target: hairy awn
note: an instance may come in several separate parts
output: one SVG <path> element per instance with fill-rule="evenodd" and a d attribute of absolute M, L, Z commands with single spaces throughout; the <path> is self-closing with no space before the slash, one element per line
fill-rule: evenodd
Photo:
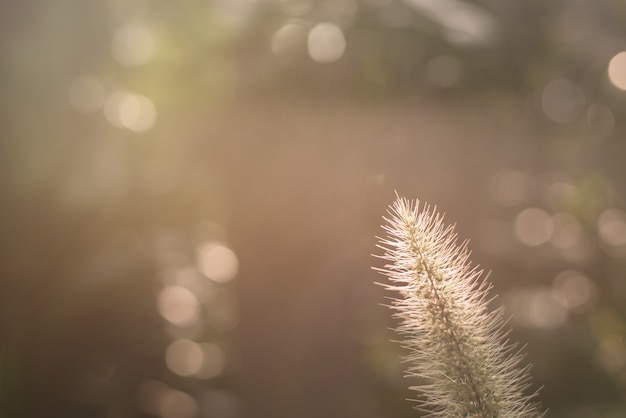
<path fill-rule="evenodd" d="M 389 278 L 386 288 L 399 293 L 400 297 L 392 299 L 391 307 L 401 322 L 397 330 L 403 338 L 403 345 L 408 349 L 409 375 L 421 378 L 425 384 L 410 388 L 419 392 L 418 402 L 428 417 L 518 418 L 539 417 L 543 415 L 526 392 L 530 385 L 528 367 L 521 367 L 522 354 L 506 339 L 502 308 L 492 312 L 488 310 L 488 293 L 491 286 L 482 275 L 482 271 L 470 265 L 467 243 L 458 244 L 454 226 L 444 225 L 443 216 L 427 205 L 420 207 L 419 201 L 411 202 L 399 196 L 388 210 L 389 218 L 385 217 L 387 238 L 379 238 L 379 247 L 385 251 L 381 258 L 389 263 L 382 269 L 376 269 Z"/>

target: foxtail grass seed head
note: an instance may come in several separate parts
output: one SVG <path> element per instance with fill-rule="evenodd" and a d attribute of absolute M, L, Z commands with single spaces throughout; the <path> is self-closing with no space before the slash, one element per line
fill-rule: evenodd
<path fill-rule="evenodd" d="M 526 395 L 530 385 L 528 366 L 521 367 L 522 355 L 506 338 L 502 309 L 490 312 L 488 308 L 488 293 L 491 287 L 480 270 L 471 266 L 466 242 L 459 244 L 453 226 L 445 224 L 442 216 L 432 207 L 398 197 L 388 210 L 389 217 L 384 217 L 387 236 L 379 239 L 379 246 L 385 253 L 380 257 L 388 263 L 379 271 L 390 280 L 384 287 L 400 295 L 393 299 L 390 306 L 400 323 L 397 330 L 408 353 L 406 357 L 408 377 L 418 377 L 424 384 L 411 388 L 418 392 L 417 400 L 420 409 L 427 412 L 427 417 L 518 418 L 532 418 L 544 416 L 533 401 L 534 395 Z"/>

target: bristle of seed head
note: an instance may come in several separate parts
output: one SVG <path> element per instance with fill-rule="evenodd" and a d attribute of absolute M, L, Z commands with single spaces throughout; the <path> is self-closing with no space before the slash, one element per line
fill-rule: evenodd
<path fill-rule="evenodd" d="M 425 383 L 412 389 L 418 392 L 418 409 L 428 411 L 428 417 L 533 418 L 542 416 L 538 405 L 533 402 L 534 395 L 525 394 L 531 384 L 528 368 L 520 365 L 524 355 L 506 339 L 502 308 L 489 312 L 487 305 L 491 300 L 488 295 L 491 286 L 483 276 L 483 272 L 470 264 L 467 242 L 458 243 L 454 226 L 444 224 L 444 218 L 435 208 L 398 197 L 388 210 L 383 227 L 387 237 L 379 238 L 378 247 L 383 250 L 384 267 L 375 269 L 390 280 L 383 286 L 399 295 L 389 305 L 400 322 L 397 331 L 403 339 L 402 344 L 407 350 L 408 375 L 421 378 Z"/>

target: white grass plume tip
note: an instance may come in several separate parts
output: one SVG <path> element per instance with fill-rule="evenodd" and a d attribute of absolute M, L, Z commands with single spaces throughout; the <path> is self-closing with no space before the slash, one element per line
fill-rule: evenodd
<path fill-rule="evenodd" d="M 534 418 L 544 416 L 539 408 L 526 393 L 530 385 L 528 367 L 521 367 L 522 355 L 506 338 L 502 309 L 490 312 L 488 308 L 488 293 L 491 287 L 478 269 L 471 266 L 466 242 L 458 244 L 454 226 L 446 225 L 442 216 L 429 206 L 398 197 L 388 210 L 389 217 L 384 217 L 387 236 L 379 239 L 379 246 L 385 253 L 380 257 L 388 262 L 383 269 L 376 269 L 389 278 L 386 288 L 400 295 L 392 300 L 391 307 L 400 321 L 398 331 L 407 350 L 408 375 L 419 377 L 423 384 L 411 388 L 418 392 L 419 409 L 427 412 L 427 417 L 518 418 Z"/>

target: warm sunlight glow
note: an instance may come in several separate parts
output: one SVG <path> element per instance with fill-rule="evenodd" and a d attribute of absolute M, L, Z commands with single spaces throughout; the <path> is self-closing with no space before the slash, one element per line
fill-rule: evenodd
<path fill-rule="evenodd" d="M 148 27 L 138 24 L 128 24 L 119 28 L 114 32 L 111 46 L 113 57 L 120 63 L 127 66 L 132 67 L 138 66 L 147 63 L 153 56 L 156 49 L 156 41 L 153 33 Z"/>
<path fill-rule="evenodd" d="M 113 125 L 117 127 L 124 128 L 137 132 L 143 132 L 149 130 L 155 124 L 157 117 L 156 108 L 151 100 L 144 96 L 127 92 L 119 91 L 111 94 L 106 100 L 105 105 L 105 115 L 108 121 Z"/>
<path fill-rule="evenodd" d="M 329 63 L 337 61 L 343 56 L 346 48 L 346 40 L 342 31 L 337 25 L 330 23 L 319 23 L 311 29 L 308 36 L 308 40 L 307 44 L 309 56 L 315 61 L 319 63 Z"/>
<path fill-rule="evenodd" d="M 621 90 L 626 90 L 626 51 L 622 51 L 614 56 L 610 61 L 608 67 L 608 76 L 611 83 L 617 88 Z"/>
<path fill-rule="evenodd" d="M 163 288 L 158 296 L 158 308 L 161 315 L 170 322 L 176 325 L 187 325 L 195 321 L 199 313 L 199 302 L 195 295 L 190 291 L 180 286 L 167 286 Z"/>
<path fill-rule="evenodd" d="M 198 246 L 196 252 L 198 269 L 206 276 L 212 280 L 219 283 L 224 283 L 233 279 L 236 275 L 238 271 L 239 265 L 237 257 L 233 251 L 219 242 L 207 242 Z"/>

